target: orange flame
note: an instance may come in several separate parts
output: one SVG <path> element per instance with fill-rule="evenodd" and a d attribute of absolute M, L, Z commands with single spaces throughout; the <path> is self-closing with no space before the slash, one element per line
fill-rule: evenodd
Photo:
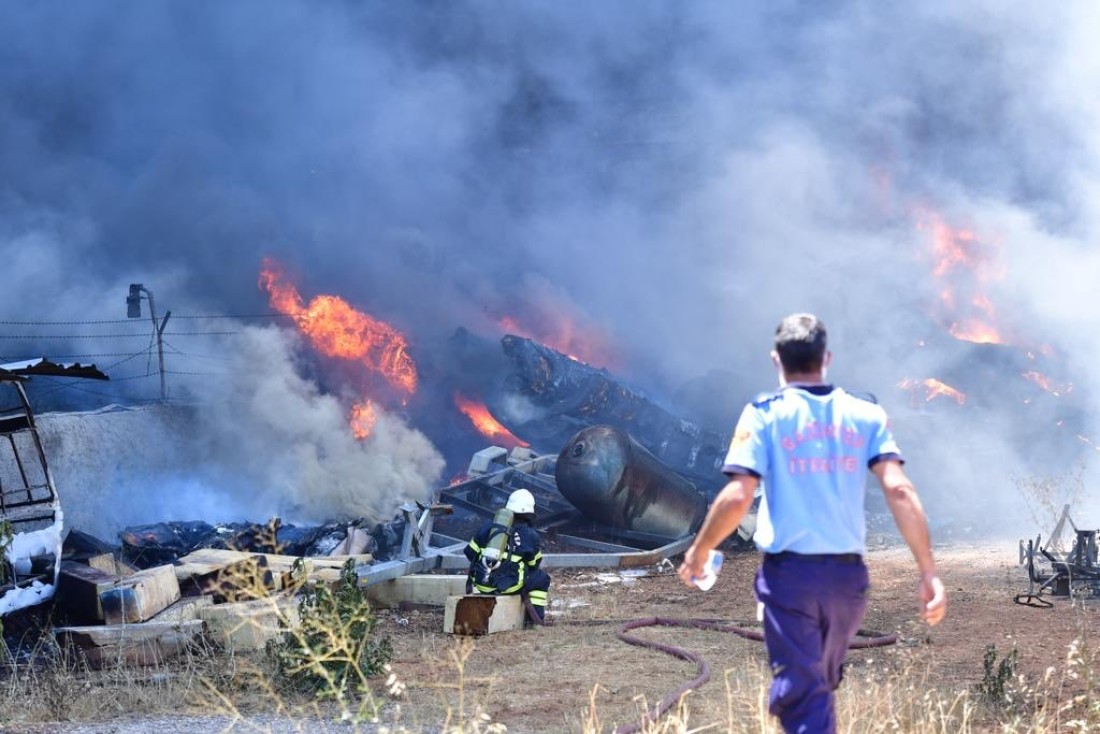
<path fill-rule="evenodd" d="M 985 291 L 988 286 L 1004 277 L 1005 268 L 999 261 L 999 248 L 978 238 L 972 230 L 951 227 L 937 212 L 922 209 L 918 214 L 918 228 L 930 232 L 932 241 L 933 275 L 941 284 L 940 300 L 943 318 L 948 324 L 948 331 L 955 338 L 968 342 L 1003 344 L 1006 340 L 998 327 L 994 305 Z"/>
<path fill-rule="evenodd" d="M 1020 374 L 1022 377 L 1036 384 L 1044 390 L 1057 397 L 1061 396 L 1072 391 L 1073 387 L 1072 383 L 1067 383 L 1063 385 L 1056 385 L 1050 378 L 1043 374 L 1036 371 L 1028 371 Z"/>
<path fill-rule="evenodd" d="M 960 391 L 934 378 L 928 378 L 919 381 L 910 378 L 906 378 L 898 383 L 898 387 L 911 392 L 919 386 L 925 387 L 925 402 L 930 401 L 939 396 L 953 398 L 959 406 L 965 403 L 966 395 Z"/>
<path fill-rule="evenodd" d="M 350 412 L 349 420 L 354 436 L 358 439 L 363 440 L 370 436 L 374 428 L 378 418 L 377 410 L 375 406 L 370 400 L 354 404 Z"/>
<path fill-rule="evenodd" d="M 390 385 L 408 394 L 415 393 L 418 379 L 416 367 L 407 350 L 408 346 L 404 336 L 389 325 L 353 308 L 340 297 L 331 295 L 316 296 L 306 306 L 294 285 L 286 282 L 280 266 L 271 259 L 265 258 L 259 279 L 259 285 L 269 293 L 271 306 L 278 311 L 293 318 L 301 332 L 307 336 L 315 348 L 325 355 L 358 362 L 372 372 L 380 374 Z"/>
<path fill-rule="evenodd" d="M 1004 341 L 998 330 L 988 325 L 973 321 L 969 321 L 962 324 L 952 323 L 948 330 L 953 337 L 962 341 L 984 344 L 1003 344 Z"/>
<path fill-rule="evenodd" d="M 586 330 L 564 319 L 555 319 L 555 329 L 532 329 L 520 323 L 515 317 L 504 316 L 498 319 L 498 324 L 504 332 L 526 338 L 532 339 L 561 353 L 576 361 L 606 367 L 614 366 L 616 360 L 609 345 L 594 330 Z"/>
<path fill-rule="evenodd" d="M 483 435 L 495 441 L 511 446 L 517 446 L 528 447 L 528 443 L 524 442 L 512 434 L 492 416 L 485 405 L 468 399 L 455 392 L 454 397 L 455 404 L 460 411 L 469 418 L 477 430 Z"/>

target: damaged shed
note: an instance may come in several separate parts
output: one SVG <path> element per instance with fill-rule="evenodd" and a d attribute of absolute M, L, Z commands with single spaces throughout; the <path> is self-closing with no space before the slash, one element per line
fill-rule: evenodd
<path fill-rule="evenodd" d="M 107 376 L 92 365 L 52 363 L 44 358 L 0 365 L 0 616 L 50 599 L 53 595 L 58 574 L 62 536 L 62 514 L 57 494 L 23 383 L 33 376 L 41 376 L 106 380 Z"/>

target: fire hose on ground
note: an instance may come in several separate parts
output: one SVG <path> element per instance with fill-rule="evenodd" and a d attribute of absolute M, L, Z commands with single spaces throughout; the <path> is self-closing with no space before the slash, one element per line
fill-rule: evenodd
<path fill-rule="evenodd" d="M 707 619 L 683 619 L 659 617 L 645 617 L 622 623 L 615 634 L 619 639 L 630 645 L 656 650 L 696 665 L 696 676 L 676 689 L 664 695 L 644 716 L 638 723 L 620 726 L 612 734 L 636 734 L 646 725 L 656 721 L 666 713 L 689 692 L 699 688 L 710 680 L 710 665 L 697 653 L 675 646 L 646 640 L 629 633 L 634 630 L 645 627 L 664 626 L 716 631 L 729 633 L 754 641 L 764 641 L 762 631 L 732 624 L 723 620 Z M 860 629 L 849 645 L 849 649 L 862 649 L 888 646 L 897 643 L 897 635 Z M 527 595 L 522 593 L 521 598 L 529 621 L 536 626 L 548 625 L 536 612 Z"/>
<path fill-rule="evenodd" d="M 738 626 L 719 620 L 649 617 L 626 622 L 618 628 L 617 637 L 628 644 L 660 651 L 679 659 L 694 663 L 697 667 L 696 677 L 663 696 L 638 724 L 625 725 L 615 729 L 613 734 L 633 734 L 641 730 L 646 724 L 655 722 L 677 703 L 687 693 L 704 685 L 710 678 L 710 666 L 699 654 L 671 645 L 645 640 L 629 633 L 639 628 L 655 626 L 676 627 L 727 632 L 750 640 L 763 641 L 762 631 Z M 850 643 L 849 649 L 871 648 L 896 644 L 897 635 L 859 630 L 857 638 Z"/>

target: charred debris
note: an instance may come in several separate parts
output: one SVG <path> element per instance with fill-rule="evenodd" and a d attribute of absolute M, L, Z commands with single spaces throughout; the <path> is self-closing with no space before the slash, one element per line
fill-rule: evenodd
<path fill-rule="evenodd" d="M 472 456 L 467 478 L 437 492 L 431 504 L 409 503 L 388 523 L 339 522 L 309 527 L 286 526 L 276 519 L 263 524 L 211 524 L 201 521 L 159 523 L 123 529 L 116 547 L 73 529 L 65 540 L 57 586 L 61 625 L 52 629 L 60 644 L 81 654 L 93 667 L 117 660 L 138 666 L 175 657 L 199 637 L 233 650 L 260 649 L 295 624 L 296 596 L 305 584 L 336 586 L 345 582 L 350 569 L 373 606 L 415 603 L 443 606 L 463 594 L 468 563 L 462 551 L 476 527 L 500 507 L 515 488 L 528 488 L 536 498 L 538 526 L 544 538 L 544 567 L 633 568 L 651 566 L 685 549 L 706 507 L 706 499 L 659 462 L 627 435 L 610 427 L 600 427 L 597 437 L 581 435 L 586 450 L 566 458 L 536 454 L 530 450 L 489 447 Z M 572 499 L 558 487 L 560 477 L 573 494 Z"/>
<path fill-rule="evenodd" d="M 354 519 L 310 527 L 283 525 L 277 518 L 262 526 L 248 523 L 166 522 L 124 529 L 119 535 L 121 557 L 138 566 L 172 562 L 203 548 L 274 552 L 298 556 L 327 556 L 335 553 L 370 554 L 376 562 L 395 562 L 426 548 L 467 540 L 482 521 L 492 515 L 515 488 L 529 488 L 538 500 L 537 522 L 549 546 L 579 551 L 614 548 L 627 553 L 659 547 L 691 534 L 702 520 L 708 501 L 724 480 L 718 467 L 729 437 L 677 416 L 613 378 L 607 370 L 595 368 L 529 339 L 512 335 L 491 342 L 460 328 L 450 340 L 448 354 L 456 379 L 444 389 L 480 396 L 497 419 L 528 446 L 508 448 L 481 443 L 459 480 L 435 492 L 430 504 L 410 503 L 388 522 L 372 523 Z"/>
<path fill-rule="evenodd" d="M 460 328 L 448 341 L 448 361 L 454 365 L 451 388 L 482 397 L 492 414 L 513 434 L 541 454 L 558 454 L 581 429 L 604 424 L 627 433 L 659 462 L 695 485 L 703 494 L 712 495 L 724 481 L 718 468 L 728 446 L 729 434 L 697 424 L 662 407 L 607 372 L 527 338 L 509 334 L 496 341 L 485 339 Z"/>
<path fill-rule="evenodd" d="M 633 567 L 653 564 L 684 549 L 705 512 L 709 494 L 722 482 L 717 463 L 726 439 L 678 417 L 613 379 L 609 374 L 521 337 L 507 336 L 495 345 L 461 331 L 452 340 L 459 370 L 509 430 L 525 438 L 526 447 L 484 446 L 473 452 L 463 478 L 433 492 L 430 503 L 407 502 L 392 519 L 380 523 L 351 518 L 313 526 L 296 526 L 276 518 L 260 523 L 212 523 L 198 518 L 123 528 L 114 544 L 62 525 L 62 512 L 22 382 L 36 375 L 108 378 L 92 366 L 56 364 L 43 360 L 0 366 L 0 388 L 5 389 L 0 431 L 7 454 L 0 457 L 0 537 L 3 553 L 0 617 L 56 597 L 58 639 L 81 650 L 90 662 L 123 659 L 137 664 L 173 655 L 198 634 L 210 634 L 234 648 L 261 647 L 280 625 L 241 624 L 286 608 L 303 583 L 336 584 L 349 566 L 366 592 L 415 573 L 442 571 L 448 580 L 462 577 L 468 565 L 462 550 L 478 525 L 497 510 L 515 488 L 528 488 L 535 496 L 547 567 Z M 521 419 L 505 408 L 519 401 L 529 408 Z M 255 631 L 243 639 L 238 631 L 247 626 Z"/>

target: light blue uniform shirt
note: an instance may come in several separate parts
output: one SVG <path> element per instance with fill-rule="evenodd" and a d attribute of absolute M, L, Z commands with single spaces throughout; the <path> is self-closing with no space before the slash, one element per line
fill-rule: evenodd
<path fill-rule="evenodd" d="M 900 451 L 889 429 L 886 413 L 871 397 L 862 398 L 832 386 L 788 386 L 773 394 L 766 395 L 746 406 L 737 424 L 723 468 L 726 474 L 750 474 L 763 479 L 763 493 L 758 511 L 754 541 L 766 553 L 789 551 L 808 554 L 864 553 L 866 533 L 864 506 L 868 468 L 878 461 L 888 459 L 901 460 Z"/>

